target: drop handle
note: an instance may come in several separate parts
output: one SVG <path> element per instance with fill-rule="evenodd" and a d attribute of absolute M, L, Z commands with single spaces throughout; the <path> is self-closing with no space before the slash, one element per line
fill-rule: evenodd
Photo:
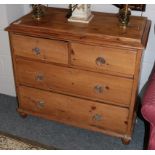
<path fill-rule="evenodd" d="M 31 50 L 37 55 L 39 55 L 41 50 L 39 49 L 41 48 L 36 47 Z"/>
<path fill-rule="evenodd" d="M 100 57 L 96 58 L 96 63 L 99 67 L 100 66 L 106 63 L 105 59 L 103 57 Z"/>
<path fill-rule="evenodd" d="M 101 121 L 103 118 L 103 116 L 99 114 L 96 114 L 92 116 L 92 120 L 97 121 Z"/>
<path fill-rule="evenodd" d="M 43 81 L 44 79 L 44 75 L 42 74 L 37 74 L 35 78 L 36 81 Z"/>
<path fill-rule="evenodd" d="M 104 91 L 104 86 L 100 85 L 96 85 L 94 88 L 95 92 L 98 93 L 103 93 Z"/>
<path fill-rule="evenodd" d="M 45 102 L 41 100 L 42 101 L 37 101 L 37 105 L 36 103 L 37 108 L 41 109 L 45 107 Z"/>

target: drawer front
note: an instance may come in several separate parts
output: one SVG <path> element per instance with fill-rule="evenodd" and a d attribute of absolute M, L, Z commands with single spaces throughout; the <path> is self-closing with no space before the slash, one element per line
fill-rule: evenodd
<path fill-rule="evenodd" d="M 45 61 L 53 62 L 57 63 L 68 64 L 68 45 L 66 42 L 53 40 L 48 39 L 44 39 L 32 37 L 17 35 L 12 35 L 12 44 L 15 56 L 16 55 L 21 56 L 29 58 L 37 59 Z"/>
<path fill-rule="evenodd" d="M 132 85 L 132 80 L 130 79 L 123 78 L 106 75 L 102 74 L 85 71 L 70 68 L 57 66 L 56 65 L 40 63 L 38 62 L 33 62 L 21 59 L 17 59 L 16 61 L 17 65 L 17 78 L 19 82 L 20 83 L 26 85 L 48 90 L 55 90 L 79 96 L 102 101 L 113 102 L 113 104 L 128 106 L 130 102 L 131 93 Z"/>
<path fill-rule="evenodd" d="M 117 107 L 90 101 L 68 96 L 50 92 L 24 87 L 19 87 L 19 92 L 20 100 L 19 109 L 22 109 L 26 111 L 32 112 L 32 114 L 35 113 L 40 116 L 51 119 L 70 124 L 95 130 L 110 130 L 115 131 L 119 133 L 123 133 L 126 131 L 128 114 L 128 110 L 125 108 L 119 108 Z"/>
<path fill-rule="evenodd" d="M 71 46 L 72 49 L 71 60 L 72 65 L 88 68 L 92 69 L 96 71 L 103 72 L 101 71 L 108 72 L 112 72 L 116 73 L 121 74 L 133 75 L 135 70 L 136 54 L 136 52 L 134 51 L 129 51 L 122 49 L 117 49 L 105 47 L 95 46 L 85 45 L 76 43 L 72 43 Z"/>

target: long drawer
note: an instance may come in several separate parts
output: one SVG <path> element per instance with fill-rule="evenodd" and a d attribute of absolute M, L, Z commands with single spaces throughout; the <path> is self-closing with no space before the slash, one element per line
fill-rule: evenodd
<path fill-rule="evenodd" d="M 36 59 L 45 61 L 57 63 L 68 64 L 68 43 L 63 41 L 54 40 L 39 38 L 31 37 L 27 36 L 15 35 L 16 34 L 12 35 L 12 43 L 14 54 L 18 56 L 22 56 L 23 57 Z"/>
<path fill-rule="evenodd" d="M 102 72 L 111 72 L 119 74 L 124 74 L 132 76 L 134 75 L 136 62 L 136 51 L 127 49 L 122 49 L 114 48 L 99 46 L 94 46 L 76 43 L 71 43 L 71 50 L 72 48 L 71 57 L 71 61 L 72 65 L 77 66 L 88 69 L 91 69 L 95 71 Z"/>
<path fill-rule="evenodd" d="M 125 133 L 127 127 L 128 109 L 124 108 L 117 107 L 90 101 L 76 98 L 65 95 L 63 95 L 46 91 L 39 90 L 22 86 L 18 88 L 19 90 L 19 100 L 20 98 L 19 110 L 27 111 L 27 112 L 50 119 L 70 124 L 81 127 L 84 127 L 89 129 L 102 131 L 105 130 L 110 130 L 119 133 Z"/>
<path fill-rule="evenodd" d="M 128 106 L 130 102 L 132 86 L 132 80 L 130 79 L 112 76 L 102 74 L 79 70 L 75 69 L 48 64 L 38 62 L 34 62 L 18 58 L 16 59 L 17 69 L 17 79 L 18 83 L 25 85 L 34 87 L 47 90 L 55 90 L 74 95 L 78 95 L 81 97 L 85 97 L 96 100 L 103 101 L 111 102 L 114 104 L 119 105 Z"/>

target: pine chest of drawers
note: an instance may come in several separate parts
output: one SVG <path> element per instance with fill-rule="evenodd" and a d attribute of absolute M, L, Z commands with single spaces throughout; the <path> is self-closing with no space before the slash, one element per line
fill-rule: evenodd
<path fill-rule="evenodd" d="M 66 16 L 67 10 L 63 9 L 48 8 L 46 16 L 39 22 L 33 20 L 31 13 L 12 23 L 6 30 L 9 31 L 10 40 L 14 70 L 14 74 L 17 94 L 19 102 L 18 112 L 24 117 L 29 114 L 79 127 L 101 132 L 114 136 L 120 137 L 124 143 L 128 143 L 131 139 L 132 131 L 134 126 L 136 101 L 142 54 L 147 42 L 151 22 L 144 17 L 131 17 L 129 27 L 123 29 L 119 24 L 116 14 L 100 13 L 94 12 L 94 17 L 89 24 L 75 23 L 67 22 Z"/>

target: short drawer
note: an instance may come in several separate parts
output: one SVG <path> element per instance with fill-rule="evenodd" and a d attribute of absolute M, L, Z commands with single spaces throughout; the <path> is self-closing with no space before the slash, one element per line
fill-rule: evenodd
<path fill-rule="evenodd" d="M 23 87 L 19 87 L 19 102 L 20 100 L 19 108 L 30 113 L 35 114 L 39 116 L 44 116 L 42 117 L 61 122 L 62 122 L 80 127 L 82 127 L 98 131 L 106 131 L 108 130 L 120 133 L 125 133 L 127 126 L 128 113 L 128 109 L 112 106 L 91 101 L 68 96 L 50 92 L 46 91 L 39 90 L 21 86 Z"/>
<path fill-rule="evenodd" d="M 97 46 L 86 45 L 77 43 L 71 43 L 71 50 L 72 48 L 71 57 L 71 61 L 72 65 L 82 67 L 84 67 L 88 69 L 92 69 L 96 71 L 102 72 L 106 72 L 110 73 L 111 72 L 115 73 L 120 74 L 134 75 L 136 58 L 136 51 L 132 51 L 123 49 L 113 48 Z"/>
<path fill-rule="evenodd" d="M 29 58 L 37 59 L 41 60 L 46 61 L 57 63 L 68 64 L 68 44 L 67 42 L 54 40 L 38 38 L 26 36 L 18 35 L 12 35 L 11 39 L 12 43 L 13 50 L 15 55 L 21 56 Z"/>
<path fill-rule="evenodd" d="M 34 62 L 21 59 L 16 59 L 17 69 L 17 79 L 20 84 L 26 85 L 42 89 L 49 90 L 53 90 L 60 91 L 64 93 L 68 93 L 72 95 L 76 95 L 82 97 L 86 97 L 94 100 L 111 102 L 114 104 L 122 105 L 125 106 L 129 106 L 130 102 L 132 86 L 132 80 L 130 79 L 118 77 L 97 73 L 70 68 L 58 66 L 50 64 L 46 64 L 38 62 Z"/>

